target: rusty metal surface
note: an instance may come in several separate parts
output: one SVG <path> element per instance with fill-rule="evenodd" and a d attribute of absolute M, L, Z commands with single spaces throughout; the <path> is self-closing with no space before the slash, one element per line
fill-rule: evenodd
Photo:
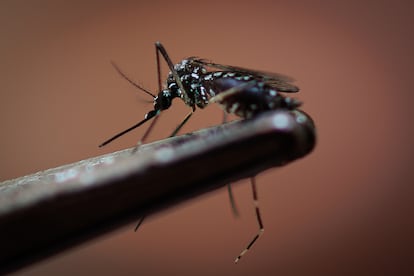
<path fill-rule="evenodd" d="M 0 273 L 17 269 L 123 225 L 135 221 L 139 217 L 161 210 L 181 201 L 218 188 L 230 182 L 257 174 L 266 169 L 276 166 L 280 166 L 302 157 L 312 151 L 316 140 L 314 123 L 308 115 L 299 111 L 278 111 L 264 114 L 254 119 L 234 122 L 219 126 L 141 146 L 136 152 L 132 148 L 62 166 L 0 183 Z"/>

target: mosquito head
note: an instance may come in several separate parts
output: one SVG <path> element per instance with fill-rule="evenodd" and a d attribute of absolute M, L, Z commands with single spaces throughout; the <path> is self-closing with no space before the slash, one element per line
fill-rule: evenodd
<path fill-rule="evenodd" d="M 171 91 L 167 89 L 163 89 L 154 99 L 154 110 L 159 111 L 157 110 L 161 111 L 167 109 L 171 106 L 172 100 L 174 98 L 178 96 L 176 95 L 171 93 Z"/>

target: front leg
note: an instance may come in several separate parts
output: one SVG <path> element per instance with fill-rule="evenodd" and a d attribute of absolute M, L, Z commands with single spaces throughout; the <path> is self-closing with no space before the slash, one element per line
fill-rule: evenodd
<path fill-rule="evenodd" d="M 255 80 L 247 82 L 246 82 L 240 85 L 233 87 L 230 88 L 210 98 L 209 101 L 211 103 L 217 103 L 221 104 L 229 97 L 233 96 L 242 91 L 242 90 L 253 86 L 256 85 L 257 81 Z"/>

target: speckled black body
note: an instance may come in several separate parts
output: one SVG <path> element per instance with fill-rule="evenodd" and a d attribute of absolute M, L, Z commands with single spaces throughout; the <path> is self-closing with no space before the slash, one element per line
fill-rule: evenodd
<path fill-rule="evenodd" d="M 155 108 L 167 109 L 170 105 L 173 98 L 178 97 L 184 100 L 187 105 L 194 108 L 196 106 L 200 108 L 204 108 L 211 102 L 215 102 L 221 105 L 226 112 L 235 114 L 243 118 L 249 118 L 263 111 L 272 110 L 283 108 L 288 109 L 296 109 L 301 103 L 293 98 L 283 96 L 280 92 L 296 92 L 300 90 L 289 82 L 293 81 L 290 78 L 277 74 L 255 71 L 237 67 L 216 64 L 192 57 L 190 57 L 175 65 L 174 68 L 180 80 L 185 91 L 183 92 L 176 80 L 172 72 L 169 73 L 166 84 L 166 88 L 155 99 Z M 206 70 L 212 67 L 212 71 Z"/>
<path fill-rule="evenodd" d="M 284 109 L 293 110 L 300 106 L 300 102 L 293 98 L 285 96 L 280 92 L 287 93 L 299 92 L 299 88 L 291 83 L 294 79 L 280 74 L 253 70 L 240 67 L 218 64 L 195 57 L 189 57 L 174 65 L 161 43 L 155 43 L 157 60 L 159 91 L 158 95 L 153 94 L 130 79 L 113 63 L 117 71 L 134 86 L 140 89 L 154 98 L 154 109 L 145 114 L 144 119 L 133 126 L 117 134 L 100 145 L 103 146 L 154 118 L 153 124 L 160 113 L 170 107 L 174 98 L 181 98 L 192 110 L 170 136 L 174 136 L 190 117 L 197 107 L 204 108 L 211 103 L 218 103 L 226 112 L 234 114 L 242 118 L 251 118 L 260 113 L 271 110 Z M 163 89 L 160 75 L 160 54 L 162 55 L 170 70 Z M 151 125 L 141 140 L 146 137 L 150 130 Z"/>

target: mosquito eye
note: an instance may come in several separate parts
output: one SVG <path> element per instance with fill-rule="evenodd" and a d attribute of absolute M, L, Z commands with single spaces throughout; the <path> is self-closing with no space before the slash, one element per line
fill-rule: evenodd
<path fill-rule="evenodd" d="M 166 109 L 170 107 L 171 105 L 171 99 L 169 98 L 164 97 L 162 98 L 161 109 Z"/>
<path fill-rule="evenodd" d="M 167 90 L 162 91 L 155 100 L 155 109 L 162 110 L 169 108 L 171 105 L 172 96 L 170 92 Z"/>

